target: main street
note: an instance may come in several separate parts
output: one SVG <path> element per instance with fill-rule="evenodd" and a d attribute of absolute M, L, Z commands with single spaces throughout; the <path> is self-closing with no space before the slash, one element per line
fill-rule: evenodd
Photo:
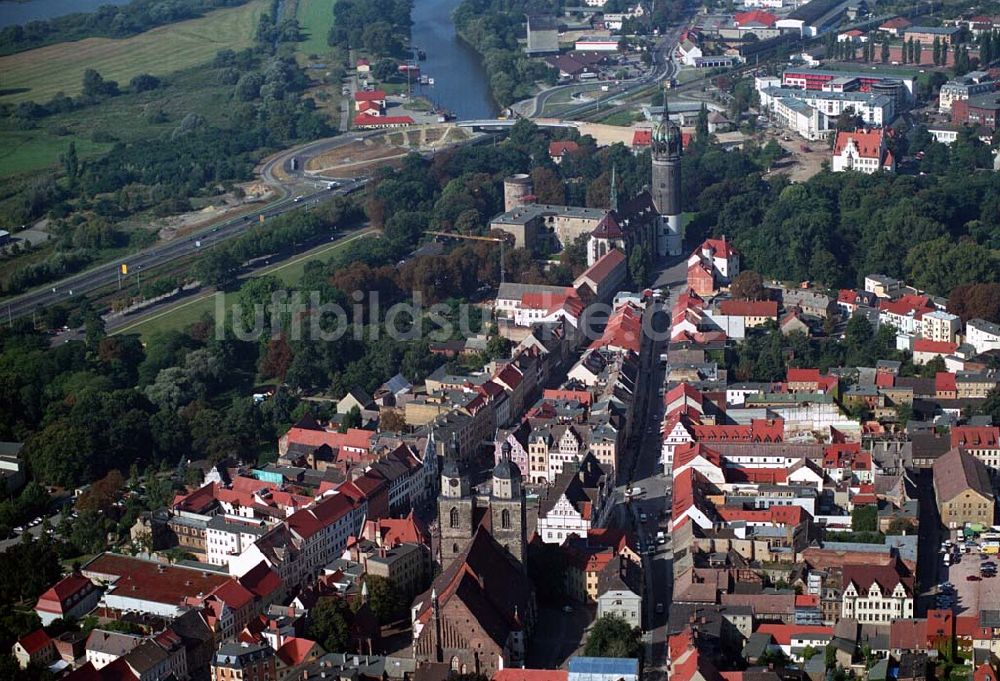
<path fill-rule="evenodd" d="M 646 660 L 644 678 L 664 678 L 666 659 L 666 627 L 672 595 L 672 548 L 666 526 L 672 499 L 670 479 L 663 475 L 660 462 L 661 440 L 659 431 L 663 413 L 661 392 L 666 380 L 665 367 L 659 358 L 666 351 L 671 323 L 670 310 L 673 301 L 686 284 L 686 259 L 670 258 L 657 274 L 653 288 L 661 290 L 665 295 L 651 302 L 644 314 L 650 317 L 647 323 L 655 333 L 641 345 L 640 370 L 642 377 L 633 439 L 627 449 L 630 456 L 619 475 L 619 480 L 625 483 L 618 488 L 622 496 L 627 488 L 639 487 L 643 491 L 621 507 L 628 515 L 625 520 L 636 530 L 635 535 L 643 553 L 644 609 Z M 661 530 L 666 536 L 666 543 L 657 545 L 657 535 Z"/>

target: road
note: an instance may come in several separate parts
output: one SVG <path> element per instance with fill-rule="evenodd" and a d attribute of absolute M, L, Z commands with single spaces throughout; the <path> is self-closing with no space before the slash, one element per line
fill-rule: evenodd
<path fill-rule="evenodd" d="M 606 95 L 567 110 L 561 113 L 561 118 L 568 119 L 615 99 L 625 98 L 641 89 L 658 82 L 675 77 L 678 67 L 671 56 L 677 44 L 680 35 L 686 28 L 686 22 L 678 26 L 673 27 L 658 39 L 653 50 L 653 68 L 641 77 L 628 81 L 623 81 L 624 87 L 610 89 L 617 81 L 613 80 L 601 81 L 591 81 L 592 85 L 609 85 L 609 91 Z M 529 103 L 531 107 L 529 118 L 542 116 L 546 105 L 551 98 L 567 90 L 580 87 L 580 82 L 547 89 L 535 96 Z M 522 103 L 518 106 L 523 109 L 526 104 Z"/>
<path fill-rule="evenodd" d="M 293 197 L 286 196 L 254 212 L 152 247 L 63 279 L 57 283 L 4 301 L 0 309 L 9 318 L 21 317 L 45 307 L 65 302 L 105 287 L 112 286 L 117 282 L 121 265 L 127 263 L 129 275 L 145 272 L 234 238 L 266 220 L 290 211 L 324 202 L 335 196 L 349 193 L 364 185 L 367 180 L 363 178 L 343 180 L 340 186 L 331 190 L 315 189 L 310 193 Z M 273 172 L 273 162 L 271 168 L 265 167 L 265 176 Z"/>
<path fill-rule="evenodd" d="M 645 644 L 646 648 L 644 679 L 665 679 L 666 659 L 666 627 L 672 595 L 672 547 L 666 527 L 672 498 L 670 479 L 663 475 L 660 461 L 661 437 L 659 432 L 663 409 L 661 394 L 666 378 L 664 365 L 659 362 L 660 354 L 666 352 L 671 320 L 670 305 L 686 284 L 686 263 L 684 259 L 670 258 L 657 273 L 654 288 L 669 290 L 669 294 L 652 304 L 644 313 L 651 317 L 650 323 L 655 335 L 644 339 L 640 355 L 640 365 L 643 378 L 638 399 L 633 440 L 626 449 L 628 456 L 619 473 L 619 481 L 623 482 L 618 491 L 622 496 L 627 487 L 642 487 L 643 493 L 621 507 L 628 514 L 627 521 L 636 531 L 638 542 L 644 547 L 655 546 L 655 552 L 643 556 Z M 668 539 L 665 544 L 656 545 L 656 535 L 662 530 Z M 656 613 L 657 604 L 662 604 L 664 612 Z M 646 523 L 641 522 L 642 513 L 646 515 Z"/>

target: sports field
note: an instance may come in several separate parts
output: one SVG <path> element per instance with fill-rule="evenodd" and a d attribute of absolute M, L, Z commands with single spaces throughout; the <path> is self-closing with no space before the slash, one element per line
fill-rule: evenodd
<path fill-rule="evenodd" d="M 297 45 L 297 52 L 304 55 L 325 55 L 330 49 L 327 43 L 327 37 L 333 22 L 333 0 L 298 0 L 297 16 L 302 32 L 307 39 Z"/>
<path fill-rule="evenodd" d="M 126 39 L 89 38 L 81 41 L 61 43 L 0 58 L 0 103 L 27 101 L 44 102 L 60 91 L 68 95 L 80 94 L 84 70 L 94 68 L 107 80 L 115 80 L 125 87 L 133 76 L 142 73 L 162 75 L 210 61 L 219 49 L 239 50 L 252 45 L 258 17 L 268 6 L 267 0 L 252 0 L 243 6 L 216 10 L 203 17 L 160 27 Z"/>

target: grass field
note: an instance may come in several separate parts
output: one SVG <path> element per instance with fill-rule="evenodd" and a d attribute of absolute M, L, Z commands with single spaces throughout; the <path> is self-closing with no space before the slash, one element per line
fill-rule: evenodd
<path fill-rule="evenodd" d="M 72 137 L 62 138 L 51 134 L 44 130 L 14 130 L 6 131 L 0 130 L 0 178 L 49 166 L 57 162 L 61 154 L 66 152 L 72 139 L 76 143 L 77 153 L 80 158 L 87 158 L 103 153 L 112 147 L 112 143 L 96 143 L 89 140 Z"/>
<path fill-rule="evenodd" d="M 297 52 L 306 55 L 314 54 L 321 56 L 329 52 L 330 48 L 327 43 L 327 36 L 333 23 L 333 0 L 299 0 L 298 5 L 297 18 L 306 40 L 297 44 Z"/>
<path fill-rule="evenodd" d="M 205 314 L 214 315 L 217 303 L 215 293 L 199 295 L 150 317 L 122 327 L 114 331 L 115 334 L 138 334 L 145 340 L 156 334 L 173 329 L 180 330 L 201 319 Z M 290 287 L 298 284 L 302 277 L 306 263 L 313 260 L 329 257 L 355 239 L 369 236 L 372 233 L 368 231 L 352 235 L 333 243 L 323 245 L 306 252 L 287 261 L 256 272 L 251 276 L 258 277 L 269 275 L 274 276 L 286 286 Z M 223 308 L 228 309 L 237 300 L 238 292 L 225 293 Z"/>
<path fill-rule="evenodd" d="M 88 68 L 96 69 L 105 79 L 115 80 L 126 86 L 130 78 L 140 73 L 163 75 L 210 61 L 218 50 L 228 48 L 238 50 L 251 46 L 258 17 L 267 7 L 267 0 L 253 0 L 243 6 L 217 10 L 200 18 L 159 27 L 126 39 L 92 38 L 74 42 L 61 43 L 0 58 L 0 92 L 7 92 L 0 97 L 0 103 L 27 101 L 45 101 L 60 91 L 72 96 L 81 92 L 83 72 Z"/>

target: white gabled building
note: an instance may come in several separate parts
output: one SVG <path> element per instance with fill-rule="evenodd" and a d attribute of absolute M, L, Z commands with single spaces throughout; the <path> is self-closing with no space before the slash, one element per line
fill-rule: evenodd
<path fill-rule="evenodd" d="M 562 544 L 572 533 L 584 539 L 591 529 L 604 526 L 613 507 L 614 486 L 605 471 L 592 454 L 587 454 L 576 470 L 568 469 L 558 475 L 554 483 L 540 503 L 537 533 L 544 543 Z"/>

